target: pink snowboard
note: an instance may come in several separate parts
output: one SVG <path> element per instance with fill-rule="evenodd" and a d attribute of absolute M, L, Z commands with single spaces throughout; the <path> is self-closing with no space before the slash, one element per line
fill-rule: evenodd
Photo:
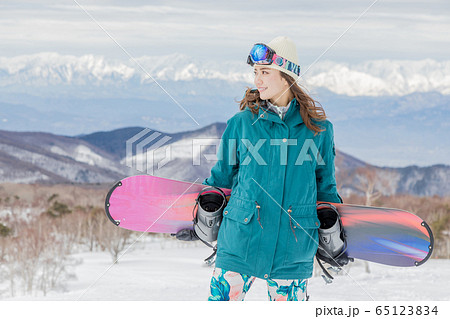
<path fill-rule="evenodd" d="M 175 233 L 180 230 L 186 228 L 192 228 L 193 210 L 197 196 L 208 185 L 173 180 L 147 175 L 139 175 L 126 178 L 118 182 L 109 192 L 106 198 L 105 209 L 108 217 L 116 225 L 126 229 L 143 232 L 166 233 Z M 227 189 L 222 189 L 226 196 L 230 195 L 231 190 Z"/>

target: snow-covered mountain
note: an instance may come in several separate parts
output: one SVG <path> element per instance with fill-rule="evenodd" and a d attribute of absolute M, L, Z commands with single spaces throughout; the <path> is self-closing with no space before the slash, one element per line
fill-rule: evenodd
<path fill-rule="evenodd" d="M 203 61 L 178 53 L 166 56 L 146 56 L 127 61 L 110 60 L 102 56 L 88 55 L 81 56 L 63 55 L 51 52 L 35 54 L 12 57 L 0 57 L 0 91 L 5 90 L 30 93 L 30 88 L 67 87 L 62 91 L 53 93 L 57 95 L 71 93 L 75 94 L 79 87 L 112 88 L 122 88 L 128 91 L 144 93 L 141 86 L 153 85 L 154 81 L 199 81 L 203 80 L 233 83 L 244 83 L 252 85 L 252 70 L 242 61 Z M 334 93 L 352 96 L 399 96 L 417 92 L 439 92 L 443 94 L 450 94 L 450 61 L 437 61 L 430 59 L 416 61 L 410 60 L 377 60 L 354 64 L 334 62 L 325 60 L 310 66 L 301 65 L 307 85 L 314 88 L 325 88 Z M 118 92 L 98 91 L 96 93 L 105 96 L 117 96 Z M 187 92 L 195 94 L 203 88 L 198 87 Z"/>
<path fill-rule="evenodd" d="M 225 123 L 215 123 L 196 130 L 169 134 L 141 127 L 132 127 L 106 132 L 101 132 L 75 137 L 68 137 L 45 133 L 28 133 L 0 131 L 0 182 L 27 183 L 43 182 L 48 183 L 111 183 L 126 176 L 145 173 L 179 180 L 200 182 L 209 175 L 212 167 L 215 163 L 217 147 L 221 136 L 226 126 Z M 339 150 L 336 160 L 336 173 L 341 192 L 345 195 L 360 191 L 355 187 L 362 179 L 355 172 L 359 169 L 371 167 L 375 171 L 378 190 L 387 195 L 398 193 L 406 193 L 423 196 L 438 195 L 450 195 L 450 165 L 435 165 L 426 167 L 410 166 L 402 168 L 380 167 L 373 166 Z"/>
<path fill-rule="evenodd" d="M 311 68 L 311 73 L 307 72 L 306 75 L 308 85 L 315 87 L 325 88 L 337 94 L 351 96 L 401 96 L 419 92 L 439 92 L 443 94 L 450 94 L 450 61 L 436 61 L 431 59 L 427 59 L 418 61 L 410 60 L 389 60 L 380 60 L 368 61 L 356 64 L 342 63 L 337 63 L 330 61 L 319 62 Z"/>
<path fill-rule="evenodd" d="M 69 55 L 61 55 L 57 53 L 40 53 L 34 55 L 18 56 L 10 58 L 0 57 L 0 92 L 25 92 L 43 97 L 50 93 L 49 88 L 53 90 L 53 96 L 61 96 L 70 95 L 79 96 L 81 87 L 85 90 L 82 95 L 92 97 L 129 97 L 135 94 L 144 95 L 148 97 L 156 93 L 162 95 L 166 94 L 160 90 L 148 91 L 149 87 L 154 86 L 154 81 L 170 82 L 204 80 L 214 80 L 230 82 L 251 82 L 251 71 L 240 63 L 224 62 L 219 64 L 195 62 L 192 58 L 181 54 L 173 54 L 168 56 L 156 57 L 146 56 L 127 61 L 108 60 L 102 56 L 86 55 L 78 57 Z M 196 94 L 193 90 L 189 90 L 185 93 Z M 117 91 L 113 89 L 118 87 L 123 91 Z M 39 93 L 38 88 L 42 89 Z M 53 89 L 58 88 L 62 90 Z"/>
<path fill-rule="evenodd" d="M 109 154 L 94 146 L 78 139 L 45 133 L 24 133 L 0 131 L 0 182 L 25 183 L 45 182 L 50 183 L 66 183 L 70 182 L 83 183 L 105 183 L 123 176 L 123 170 L 112 158 Z"/>
<path fill-rule="evenodd" d="M 173 134 L 177 132 L 196 130 L 215 122 L 224 122 L 239 110 L 238 104 L 247 86 L 252 86 L 252 69 L 241 61 L 200 61 L 182 54 L 156 57 L 143 57 L 128 61 L 113 60 L 94 55 L 74 56 L 51 53 L 41 53 L 33 55 L 0 58 L 0 129 L 12 131 L 40 131 L 69 136 L 116 129 L 126 127 L 148 127 Z M 343 151 L 375 165 L 401 167 L 413 165 L 428 166 L 436 164 L 449 164 L 450 146 L 448 141 L 450 116 L 450 102 L 449 61 L 436 61 L 428 59 L 420 61 L 377 60 L 354 64 L 320 61 L 312 66 L 302 66 L 304 76 L 304 85 L 313 98 L 319 101 L 334 125 L 336 145 Z"/>

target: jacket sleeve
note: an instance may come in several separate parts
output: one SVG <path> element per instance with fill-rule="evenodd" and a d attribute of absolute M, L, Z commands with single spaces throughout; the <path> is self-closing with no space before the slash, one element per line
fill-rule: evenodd
<path fill-rule="evenodd" d="M 341 197 L 338 193 L 336 185 L 335 170 L 335 165 L 334 163 L 336 154 L 335 150 L 333 126 L 329 121 L 329 125 L 324 133 L 324 137 L 323 142 L 319 150 L 323 160 L 322 165 L 317 165 L 316 167 L 317 201 L 322 201 L 336 203 L 344 203 Z"/>
<path fill-rule="evenodd" d="M 211 175 L 202 182 L 202 184 L 207 185 L 231 189 L 237 181 L 237 174 L 239 167 L 239 160 L 237 154 L 237 143 L 238 141 L 236 131 L 236 126 L 232 118 L 228 120 L 226 128 L 221 138 L 217 153 L 217 161 L 211 170 Z"/>

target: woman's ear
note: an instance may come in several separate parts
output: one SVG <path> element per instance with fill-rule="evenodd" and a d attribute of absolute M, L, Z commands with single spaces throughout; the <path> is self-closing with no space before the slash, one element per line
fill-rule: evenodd
<path fill-rule="evenodd" d="M 290 86 L 288 82 L 285 78 L 280 75 L 280 76 L 282 80 L 282 82 L 285 87 L 289 87 Z M 280 73 L 281 75 L 281 72 Z"/>

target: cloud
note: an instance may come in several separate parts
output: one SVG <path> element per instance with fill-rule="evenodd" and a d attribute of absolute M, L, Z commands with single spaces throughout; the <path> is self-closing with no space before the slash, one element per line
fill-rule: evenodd
<path fill-rule="evenodd" d="M 268 41 L 279 34 L 286 34 L 296 42 L 301 60 L 305 65 L 315 60 L 373 1 L 285 1 L 282 6 L 274 6 L 272 1 L 259 0 L 257 5 L 253 2 L 229 1 L 223 2 L 197 1 L 166 1 L 151 5 L 143 1 L 126 2 L 111 0 L 96 1 L 94 6 L 91 2 L 77 0 L 115 39 L 135 56 L 181 53 L 207 60 L 244 60 L 249 48 L 255 41 Z M 444 30 L 450 29 L 449 13 L 450 9 L 446 1 L 391 1 L 387 2 L 379 1 L 327 52 L 325 58 L 346 62 L 363 61 L 367 59 L 418 59 L 432 58 L 438 60 L 446 59 L 450 46 L 450 41 Z M 10 1 L 2 1 L 0 8 L 3 14 L 0 20 L 0 40 L 3 45 L 2 55 L 9 56 L 47 51 L 78 55 L 87 54 L 98 54 L 114 58 L 123 58 L 124 52 L 73 2 L 40 1 L 38 5 L 33 1 Z"/>

